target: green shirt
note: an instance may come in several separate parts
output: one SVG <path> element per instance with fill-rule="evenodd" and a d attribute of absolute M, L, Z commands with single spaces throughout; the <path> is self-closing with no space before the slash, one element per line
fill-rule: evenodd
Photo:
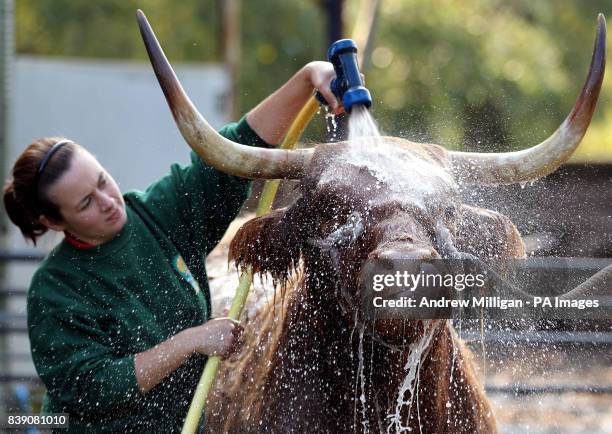
<path fill-rule="evenodd" d="M 186 166 L 172 165 L 170 173 L 143 192 L 125 193 L 127 224 L 111 242 L 88 249 L 78 249 L 64 240 L 45 259 L 33 277 L 28 294 L 28 326 L 33 360 L 38 373 L 47 388 L 45 412 L 70 413 L 70 432 L 179 432 L 204 365 L 206 358 L 198 354 L 192 356 L 178 369 L 145 395 L 139 392 L 134 369 L 134 355 L 151 348 L 184 329 L 199 325 L 209 319 L 211 310 L 205 263 L 205 258 L 218 242 L 246 199 L 250 185 L 249 181 L 224 174 L 208 166 L 192 152 L 192 163 Z M 243 119 L 238 123 L 229 125 L 220 131 L 226 137 L 240 143 L 264 144 Z"/>

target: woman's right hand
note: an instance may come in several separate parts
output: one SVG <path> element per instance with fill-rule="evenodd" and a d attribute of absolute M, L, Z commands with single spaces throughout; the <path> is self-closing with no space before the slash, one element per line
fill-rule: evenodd
<path fill-rule="evenodd" d="M 302 70 L 307 75 L 311 88 L 318 90 L 327 102 L 329 106 L 336 115 L 343 112 L 342 102 L 335 96 L 331 89 L 331 82 L 336 76 L 332 63 L 321 61 L 312 61 L 303 67 Z"/>
<path fill-rule="evenodd" d="M 243 332 L 243 328 L 238 322 L 228 318 L 220 318 L 210 320 L 201 325 L 187 329 L 184 332 L 189 347 L 195 352 L 207 355 L 218 355 L 222 357 L 227 357 L 237 350 L 240 338 Z"/>

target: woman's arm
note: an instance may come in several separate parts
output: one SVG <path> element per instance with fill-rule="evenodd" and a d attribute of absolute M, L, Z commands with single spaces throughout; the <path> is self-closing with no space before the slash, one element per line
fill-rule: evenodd
<path fill-rule="evenodd" d="M 342 109 L 340 103 L 331 91 L 330 84 L 335 75 L 332 63 L 316 61 L 307 64 L 292 77 L 280 88 L 265 99 L 247 114 L 247 121 L 250 126 L 262 139 L 271 144 L 278 144 L 282 139 L 300 110 L 312 95 L 314 89 L 319 90 L 334 112 L 338 114 Z"/>
<path fill-rule="evenodd" d="M 146 393 L 154 387 L 167 376 L 180 367 L 183 362 L 195 352 L 208 355 L 218 355 L 226 357 L 235 351 L 243 328 L 236 322 L 227 318 L 219 318 L 207 322 L 200 326 L 190 328 L 182 331 L 156 346 L 148 350 L 135 355 L 134 360 L 137 383 L 141 392 Z"/>
<path fill-rule="evenodd" d="M 189 258 L 188 267 L 196 272 L 195 279 L 204 282 L 206 274 L 197 274 L 197 270 L 204 270 L 203 264 L 194 263 L 212 250 L 237 214 L 247 197 L 250 185 L 248 181 L 219 172 L 204 164 L 196 154 L 192 152 L 192 164 L 187 166 L 173 165 L 170 174 L 152 185 L 143 193 L 129 193 L 126 197 L 132 207 L 138 208 L 139 214 L 155 216 L 154 224 L 159 225 L 167 233 L 184 257 Z M 283 86 L 259 104 L 248 113 L 245 121 L 229 124 L 220 131 L 221 135 L 235 142 L 247 145 L 262 146 L 278 144 L 303 106 L 317 87 L 336 111 L 342 110 L 330 89 L 330 84 L 335 75 L 332 64 L 325 62 L 311 62 L 303 67 Z"/>

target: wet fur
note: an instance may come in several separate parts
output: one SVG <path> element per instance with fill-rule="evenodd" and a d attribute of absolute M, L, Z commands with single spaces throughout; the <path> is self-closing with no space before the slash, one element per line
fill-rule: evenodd
<path fill-rule="evenodd" d="M 372 432 L 387 431 L 388 415 L 394 414 L 398 391 L 406 374 L 405 365 L 410 354 L 410 345 L 423 335 L 423 322 L 393 320 L 365 322 L 358 319 L 358 305 L 347 299 L 345 288 L 356 288 L 360 269 L 365 260 L 396 249 L 439 257 L 434 247 L 436 236 L 431 216 L 420 212 L 384 189 L 375 193 L 362 187 L 373 182 L 367 167 L 341 166 L 347 183 L 320 184 L 319 180 L 333 164 L 342 164 L 337 155 L 342 146 L 335 145 L 315 154 L 313 166 L 301 184 L 301 197 L 290 207 L 250 221 L 239 230 L 230 247 L 230 256 L 242 268 L 251 267 L 255 273 L 271 275 L 279 291 L 248 323 L 243 350 L 221 365 L 217 386 L 207 403 L 207 426 L 210 432 L 364 432 L 363 421 Z M 402 409 L 402 421 L 418 433 L 497 433 L 493 413 L 472 368 L 470 354 L 456 337 L 448 321 L 438 321 L 435 335 L 422 361 L 418 375 L 417 398 L 408 415 L 408 408 Z M 455 199 L 441 197 L 440 203 L 451 203 L 449 212 L 435 213 L 449 229 L 457 249 L 483 259 L 524 257 L 524 246 L 514 225 L 505 217 L 495 212 L 454 203 Z M 350 214 L 361 209 L 364 230 L 346 244 L 341 238 L 337 248 L 326 248 L 332 236 L 348 224 Z M 424 145 L 414 149 L 420 158 L 447 169 L 445 150 L 432 145 Z M 361 391 L 358 387 L 360 327 L 366 328 L 363 339 L 365 408 L 358 401 Z M 400 141 L 395 144 L 412 150 L 412 142 Z M 369 208 L 373 198 L 384 200 Z M 380 329 L 389 332 L 381 340 Z"/>
<path fill-rule="evenodd" d="M 297 234 L 292 230 L 297 213 L 281 211 L 251 221 L 242 228 L 232 243 L 231 254 L 242 265 L 250 264 L 259 273 L 267 272 L 287 285 L 285 297 L 277 297 L 261 310 L 249 325 L 243 351 L 222 365 L 217 389 L 209 401 L 207 419 L 210 432 L 362 432 L 361 413 L 357 415 L 358 424 L 354 426 L 355 391 L 358 336 L 341 311 L 333 292 L 321 289 L 334 284 L 325 277 L 332 275 L 331 270 L 321 270 L 315 275 L 296 275 L 296 281 L 290 279 L 288 270 L 298 270 L 300 265 L 292 259 L 304 254 L 302 245 L 291 238 L 307 234 Z M 459 433 L 486 433 L 497 432 L 492 411 L 471 366 L 471 355 L 455 336 L 451 326 L 445 322 L 431 345 L 431 350 L 420 369 L 418 399 L 410 416 L 410 425 L 416 432 Z M 366 398 L 369 427 L 375 432 L 387 426 L 385 415 L 393 412 L 398 390 L 404 375 L 408 351 L 395 351 L 374 341 L 366 334 L 364 345 L 366 356 L 365 374 L 369 381 Z M 458 228 L 459 239 L 476 225 L 484 231 L 486 242 L 470 246 L 463 237 L 463 247 L 482 257 L 517 257 L 523 254 L 522 242 L 515 228 L 508 219 L 495 212 L 464 206 L 461 211 L 463 225 Z M 450 384 L 451 369 L 455 378 L 454 386 Z M 294 249 L 289 256 L 286 249 L 290 247 Z"/>

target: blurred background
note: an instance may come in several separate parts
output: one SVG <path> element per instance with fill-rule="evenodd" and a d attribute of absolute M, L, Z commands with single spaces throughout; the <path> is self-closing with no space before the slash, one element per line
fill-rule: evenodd
<path fill-rule="evenodd" d="M 310 60 L 324 60 L 329 43 L 342 37 L 362 37 L 365 54 L 362 70 L 373 98 L 372 113 L 384 134 L 437 143 L 449 148 L 486 152 L 519 149 L 539 143 L 551 134 L 570 111 L 586 77 L 593 46 L 597 13 L 612 17 L 611 0 L 377 0 L 181 0 L 0 0 L 0 174 L 4 180 L 16 156 L 34 139 L 48 135 L 66 135 L 91 149 L 125 189 L 143 188 L 164 173 L 173 161 L 187 161 L 188 150 L 178 133 L 151 70 L 134 17 L 137 7 L 144 10 L 178 76 L 199 109 L 216 128 L 236 119 L 285 82 L 298 69 Z M 553 331 L 532 330 L 532 335 L 510 337 L 497 329 L 474 340 L 488 345 L 479 358 L 505 432 L 612 432 L 610 401 L 612 382 L 610 324 L 588 324 L 577 327 L 556 324 Z M 532 256 L 582 258 L 576 280 L 612 263 L 612 77 L 608 70 L 592 124 L 574 157 L 562 170 L 532 185 L 479 189 L 468 194 L 465 201 L 504 212 L 518 225 Z M 37 249 L 27 245 L 2 211 L 0 222 L 0 414 L 20 406 L 39 406 L 42 389 L 32 366 L 26 332 L 25 293 L 39 258 L 58 241 L 48 236 Z M 303 136 L 304 147 L 326 140 L 326 118 L 321 114 L 313 120 Z M 290 200 L 287 188 L 278 203 Z"/>
<path fill-rule="evenodd" d="M 384 133 L 434 141 L 448 146 L 478 148 L 485 150 L 518 148 L 541 140 L 558 126 L 571 107 L 585 77 L 592 49 L 597 12 L 607 13 L 612 7 L 606 0 L 576 1 L 469 0 L 463 1 L 381 0 L 364 69 L 367 75 L 367 83 L 375 100 L 373 112 Z M 330 1 L 264 0 L 249 2 L 208 0 L 154 1 L 99 0 L 88 2 L 73 0 L 19 0 L 14 2 L 15 51 L 17 56 L 38 56 L 77 60 L 119 59 L 140 62 L 147 61 L 134 20 L 134 9 L 143 8 L 172 62 L 222 64 L 234 68 L 232 100 L 225 102 L 233 108 L 233 117 L 238 117 L 283 83 L 293 73 L 309 60 L 323 59 L 331 40 L 351 34 L 356 17 L 368 2 L 361 0 Z M 576 156 L 577 161 L 612 161 L 612 107 L 609 103 L 612 92 L 608 74 L 595 118 Z"/>

